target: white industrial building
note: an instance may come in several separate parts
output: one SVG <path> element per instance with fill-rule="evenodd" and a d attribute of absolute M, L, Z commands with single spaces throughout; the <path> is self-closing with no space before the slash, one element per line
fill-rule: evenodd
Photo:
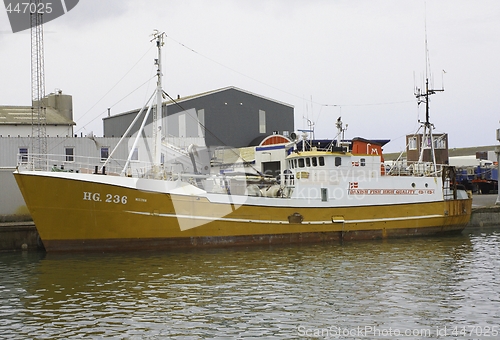
<path fill-rule="evenodd" d="M 0 181 L 1 185 L 0 196 L 0 222 L 30 220 L 31 218 L 12 174 L 20 160 L 29 155 L 33 145 L 32 130 L 32 108 L 28 106 L 0 106 Z M 76 137 L 73 133 L 74 122 L 72 115 L 72 97 L 59 92 L 49 94 L 46 98 L 46 119 L 47 153 L 54 155 L 64 155 L 60 161 L 53 165 L 59 167 L 70 167 L 76 158 L 80 156 L 89 157 L 97 157 L 104 160 L 117 144 L 120 138 L 110 138 L 90 136 L 86 137 Z M 116 158 L 126 158 L 128 154 L 128 146 L 125 142 L 115 153 Z"/>
<path fill-rule="evenodd" d="M 56 93 L 51 93 L 44 99 L 46 119 L 46 135 L 50 137 L 68 137 L 73 136 L 73 127 L 75 123 L 73 119 L 72 100 L 72 96 L 64 94 L 60 90 Z M 0 106 L 0 137 L 28 137 L 32 135 L 33 111 L 32 106 Z"/>

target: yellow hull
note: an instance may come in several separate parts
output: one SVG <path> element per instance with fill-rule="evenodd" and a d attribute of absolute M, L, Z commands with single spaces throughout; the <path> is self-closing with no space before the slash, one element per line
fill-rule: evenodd
<path fill-rule="evenodd" d="M 116 185 L 21 173 L 14 173 L 16 179 L 47 251 L 114 250 L 233 245 L 311 242 L 428 235 L 462 230 L 470 219 L 472 199 L 409 204 L 378 205 L 374 206 L 325 207 L 306 206 L 296 207 L 289 205 L 274 206 L 245 204 L 236 207 L 229 203 L 213 203 L 203 196 L 170 194 L 124 187 Z"/>

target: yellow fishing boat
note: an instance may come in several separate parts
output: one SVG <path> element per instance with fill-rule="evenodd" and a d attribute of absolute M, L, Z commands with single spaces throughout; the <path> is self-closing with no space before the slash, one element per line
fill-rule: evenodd
<path fill-rule="evenodd" d="M 427 235 L 461 231 L 470 219 L 472 200 L 464 190 L 459 190 L 454 184 L 453 168 L 432 163 L 421 163 L 388 169 L 384 164 L 381 145 L 360 138 L 347 142 L 341 138 L 342 121 L 337 121 L 337 138 L 321 145 L 304 139 L 276 145 L 283 150 L 286 166 L 277 178 L 264 177 L 255 180 L 256 175 L 217 173 L 207 174 L 174 172 L 169 170 L 162 161 L 161 120 L 155 118 L 156 108 L 151 104 L 148 114 L 153 107 L 154 134 L 152 150 L 154 160 L 151 165 L 141 171 L 131 171 L 130 157 L 122 162 L 113 159 L 113 152 L 104 164 L 97 162 L 95 166 L 86 161 L 84 166 L 76 161 L 61 171 L 52 166 L 60 161 L 49 155 L 31 155 L 20 164 L 14 174 L 42 241 L 47 251 L 117 250 L 267 244 L 334 241 Z M 161 67 L 161 50 L 163 34 L 156 33 L 155 38 L 158 49 L 158 85 L 156 91 L 156 107 L 162 106 Z M 111 164 L 121 165 L 115 170 Z"/>

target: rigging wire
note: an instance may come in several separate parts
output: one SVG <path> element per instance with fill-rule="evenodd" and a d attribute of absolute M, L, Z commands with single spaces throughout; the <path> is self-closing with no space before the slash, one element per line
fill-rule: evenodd
<path fill-rule="evenodd" d="M 292 96 L 302 99 L 305 99 L 302 97 L 297 95 L 281 89 L 274 86 L 266 83 L 248 75 L 223 64 L 205 55 L 198 52 L 192 48 L 176 40 L 170 36 L 167 35 L 167 38 L 171 39 L 174 42 L 199 56 L 204 58 L 222 67 L 240 75 L 256 82 L 274 89 Z"/>
<path fill-rule="evenodd" d="M 170 36 L 166 35 L 166 37 L 182 47 L 185 48 L 193 53 L 206 59 L 224 68 L 261 84 L 302 100 L 307 100 L 302 96 L 300 96 L 264 82 L 257 79 L 223 64 L 213 59 L 178 41 Z M 414 101 L 398 101 L 392 102 L 370 103 L 352 104 L 324 103 L 312 101 L 312 96 L 310 100 L 311 104 L 316 104 L 320 106 L 320 112 L 318 115 L 318 120 L 322 107 L 357 107 L 368 106 L 391 105 L 413 102 Z M 102 97 L 79 118 L 80 121 L 85 116 L 100 102 L 132 71 L 135 67 L 149 52 L 152 47 L 149 47 L 145 53 L 140 58 L 125 74 L 123 77 L 118 80 L 116 84 L 111 87 Z M 150 81 L 152 79 L 148 79 L 147 81 L 139 86 L 117 102 L 110 106 L 111 107 L 116 105 Z M 75 132 L 80 131 L 95 120 L 108 110 L 103 111 Z M 207 132 L 224 145 L 226 145 L 217 136 L 200 123 Z M 165 92 L 164 92 L 175 104 L 185 111 L 185 109 L 170 96 Z"/>
<path fill-rule="evenodd" d="M 166 35 L 166 37 L 182 47 L 201 57 L 202 57 L 218 65 L 242 76 L 291 96 L 298 98 L 302 100 L 307 100 L 302 96 L 300 96 L 264 82 L 257 79 L 223 64 L 201 53 L 170 36 Z M 310 104 L 316 104 L 322 107 L 355 107 L 370 106 L 393 105 L 412 102 L 414 101 L 398 101 L 392 102 L 372 103 L 350 104 L 345 103 L 341 104 L 335 103 L 322 103 L 313 101 L 311 96 Z M 149 47 L 147 50 L 131 68 L 127 71 L 123 77 L 118 80 L 116 84 L 111 87 L 99 100 L 82 115 L 79 119 L 80 120 L 85 116 L 100 102 L 121 82 L 150 51 L 154 47 Z M 103 111 L 75 132 L 80 131 L 99 117 L 107 111 Z M 137 90 L 137 88 L 126 96 L 109 107 L 113 107 Z M 220 141 L 217 137 L 211 133 L 216 139 Z M 140 88 L 145 84 L 141 84 Z"/>
<path fill-rule="evenodd" d="M 137 87 L 112 105 L 111 104 L 110 109 L 122 101 L 133 93 L 138 90 L 145 85 L 149 83 L 152 79 L 156 77 L 156 75 L 155 75 Z M 107 112 L 107 109 L 97 114 L 93 119 L 88 122 L 82 127 L 75 132 L 77 132 L 81 131 L 83 129 L 88 125 L 98 118 L 103 114 Z M 66 137 L 60 142 L 55 145 L 54 146 L 54 147 L 50 149 L 52 150 L 56 147 L 66 142 L 71 137 Z"/>
<path fill-rule="evenodd" d="M 98 104 L 125 78 L 150 51 L 152 47 L 150 46 L 147 50 L 139 59 L 111 88 L 93 105 L 77 120 L 80 120 L 85 116 Z M 77 132 L 84 128 L 91 122 L 97 118 L 94 118 L 77 131 Z"/>
<path fill-rule="evenodd" d="M 222 67 L 247 78 L 266 86 L 299 99 L 306 101 L 310 101 L 303 96 L 298 95 L 282 89 L 257 79 L 223 64 L 209 57 L 182 43 L 167 35 L 166 37 L 174 42 L 199 56 L 204 58 Z M 311 96 L 310 104 L 315 104 L 323 106 L 363 106 L 386 105 L 390 105 L 404 103 L 412 102 L 414 101 L 391 102 L 376 103 L 360 104 L 354 104 L 324 103 L 313 101 Z"/>
<path fill-rule="evenodd" d="M 156 76 L 155 74 L 154 76 L 150 78 L 143 83 L 127 94 L 109 107 L 110 108 L 111 108 L 118 104 L 125 99 L 138 90 L 145 85 L 149 83 L 150 83 L 151 79 L 155 78 Z M 106 110 L 102 111 L 86 124 L 81 128 L 78 130 L 77 131 L 77 132 L 80 131 L 85 128 L 85 127 L 96 119 L 99 118 L 102 114 L 107 112 L 107 108 Z"/>
<path fill-rule="evenodd" d="M 193 53 L 206 59 L 222 67 L 240 75 L 281 92 L 300 99 L 304 101 L 308 101 L 304 96 L 300 96 L 290 92 L 269 84 L 247 75 L 211 58 L 180 42 L 170 36 L 167 35 L 167 37 L 177 44 Z M 320 105 L 320 111 L 317 118 L 316 123 L 318 123 L 321 112 L 322 107 L 340 107 L 340 111 L 342 107 L 361 107 L 372 106 L 395 105 L 411 103 L 414 103 L 414 100 L 398 101 L 387 102 L 371 103 L 361 103 L 357 104 L 339 103 L 324 103 L 313 101 L 312 95 L 310 101 L 312 108 L 312 104 Z M 213 133 L 210 134 L 220 141 Z M 315 117 L 314 116 L 314 112 L 310 113 Z"/>

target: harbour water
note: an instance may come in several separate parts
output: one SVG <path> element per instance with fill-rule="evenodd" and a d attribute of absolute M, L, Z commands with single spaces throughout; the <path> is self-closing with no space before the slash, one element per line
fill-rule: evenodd
<path fill-rule="evenodd" d="M 377 339 L 496 339 L 500 338 L 500 227 L 452 236 L 331 244 L 212 249 L 192 251 L 100 254 L 55 254 L 39 252 L 0 253 L 0 339 L 61 339 L 80 338 L 141 339 L 146 338 L 169 339 L 284 339 Z"/>

